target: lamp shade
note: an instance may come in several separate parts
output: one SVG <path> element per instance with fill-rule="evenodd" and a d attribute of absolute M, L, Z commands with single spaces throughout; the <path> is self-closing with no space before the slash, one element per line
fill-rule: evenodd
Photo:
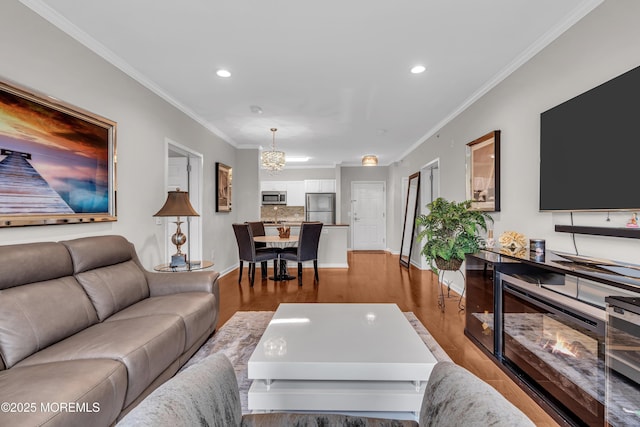
<path fill-rule="evenodd" d="M 169 191 L 166 202 L 160 210 L 153 216 L 159 217 L 200 216 L 194 209 L 189 201 L 188 192 L 181 191 L 178 189 L 175 191 Z"/>

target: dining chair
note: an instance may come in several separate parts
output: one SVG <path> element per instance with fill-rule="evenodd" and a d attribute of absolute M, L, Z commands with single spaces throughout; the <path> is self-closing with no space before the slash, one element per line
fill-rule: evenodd
<path fill-rule="evenodd" d="M 279 255 L 281 260 L 292 261 L 298 262 L 298 280 L 300 287 L 302 284 L 302 262 L 309 261 L 313 261 L 314 271 L 314 281 L 319 282 L 317 262 L 319 241 L 323 224 L 320 222 L 302 222 L 300 229 L 297 247 L 283 248 Z"/>
<path fill-rule="evenodd" d="M 256 221 L 252 222 L 244 222 L 250 226 L 253 237 L 260 236 L 265 236 L 266 234 L 264 223 L 260 221 Z M 262 277 L 264 280 L 267 276 L 267 261 L 263 261 L 261 264 L 261 271 Z M 266 248 L 267 244 L 263 242 L 257 242 L 253 241 L 256 249 Z"/>
<path fill-rule="evenodd" d="M 255 278 L 255 263 L 260 262 L 260 263 L 278 259 L 278 251 L 273 248 L 256 248 L 250 225 L 246 223 L 242 224 L 232 224 L 238 245 L 239 263 L 239 274 L 238 283 L 241 283 L 243 268 L 243 262 L 249 262 L 248 273 L 251 288 L 253 287 Z"/>

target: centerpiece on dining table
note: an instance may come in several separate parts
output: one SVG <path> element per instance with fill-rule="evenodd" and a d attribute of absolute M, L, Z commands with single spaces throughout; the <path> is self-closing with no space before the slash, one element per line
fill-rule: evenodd
<path fill-rule="evenodd" d="M 277 228 L 279 235 L 280 238 L 289 238 L 290 236 L 290 227 L 285 225 L 283 225 Z"/>

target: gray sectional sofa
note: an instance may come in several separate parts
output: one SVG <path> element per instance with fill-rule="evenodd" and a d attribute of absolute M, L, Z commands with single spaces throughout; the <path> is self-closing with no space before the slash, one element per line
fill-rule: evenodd
<path fill-rule="evenodd" d="M 285 426 L 308 427 L 415 427 L 419 426 L 502 427 L 533 427 L 531 420 L 493 388 L 465 369 L 450 362 L 437 362 L 428 381 L 421 407 L 418 423 L 412 420 L 398 420 L 325 413 L 266 413 L 242 415 L 238 385 L 233 367 L 224 354 L 217 353 L 187 368 L 156 390 L 121 420 L 116 427 L 164 427 L 187 426 L 244 427 L 280 427 Z"/>
<path fill-rule="evenodd" d="M 0 426 L 107 426 L 113 424 L 177 371 L 215 330 L 219 309 L 218 274 L 212 271 L 181 273 L 154 273 L 146 271 L 139 262 L 133 245 L 123 237 L 110 235 L 84 238 L 66 241 L 0 246 L 0 402 L 5 402 L 0 413 Z"/>

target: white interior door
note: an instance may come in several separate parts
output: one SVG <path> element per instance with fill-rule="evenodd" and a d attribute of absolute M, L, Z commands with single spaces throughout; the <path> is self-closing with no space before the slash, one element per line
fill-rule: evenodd
<path fill-rule="evenodd" d="M 169 142 L 167 153 L 167 191 L 174 191 L 178 189 L 189 192 L 189 199 L 195 211 L 201 214 L 202 198 L 202 156 L 183 147 L 173 142 Z M 200 217 L 180 218 L 184 222 L 181 226 L 182 231 L 187 237 L 187 242 L 180 250 L 187 255 L 187 259 L 194 261 L 202 260 L 202 237 Z M 171 236 L 176 232 L 175 218 L 169 218 L 166 223 L 167 231 L 167 260 L 176 252 L 176 248 L 170 241 Z"/>
<path fill-rule="evenodd" d="M 352 198 L 352 213 L 351 217 L 352 245 L 352 250 L 384 250 L 386 247 L 386 219 L 385 186 L 385 182 L 353 182 L 351 190 Z"/>

